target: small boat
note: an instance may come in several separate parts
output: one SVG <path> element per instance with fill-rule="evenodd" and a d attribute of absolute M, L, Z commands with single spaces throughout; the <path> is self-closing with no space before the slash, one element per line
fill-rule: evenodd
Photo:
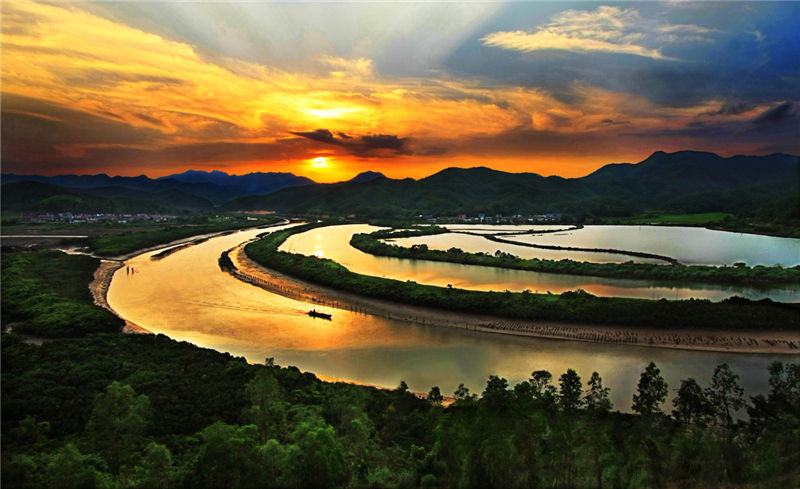
<path fill-rule="evenodd" d="M 332 315 L 330 314 L 319 312 L 315 310 L 312 310 L 307 313 L 310 317 L 320 318 L 323 319 L 330 320 L 332 319 Z"/>

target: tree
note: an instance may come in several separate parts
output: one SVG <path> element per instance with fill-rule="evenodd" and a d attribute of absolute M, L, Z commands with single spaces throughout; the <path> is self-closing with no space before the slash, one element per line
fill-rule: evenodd
<path fill-rule="evenodd" d="M 285 427 L 287 402 L 286 404 L 282 390 L 271 370 L 260 369 L 254 378 L 246 385 L 245 390 L 252 405 L 244 409 L 244 415 L 247 420 L 257 426 L 261 434 L 261 442 L 265 443 L 269 438 L 279 438 L 283 433 Z"/>
<path fill-rule="evenodd" d="M 553 398 L 555 395 L 555 387 L 549 384 L 552 380 L 552 374 L 545 370 L 538 370 L 532 372 L 529 382 L 533 390 L 533 396 L 537 399 L 544 399 Z"/>
<path fill-rule="evenodd" d="M 469 394 L 469 389 L 461 382 L 454 392 L 454 397 L 456 401 L 473 401 L 477 400 L 477 394 Z"/>
<path fill-rule="evenodd" d="M 776 405 L 779 409 L 791 411 L 793 409 L 796 415 L 800 415 L 800 363 L 785 365 L 781 362 L 776 361 L 771 364 L 768 369 L 770 375 L 769 382 L 770 387 L 769 398 L 769 402 Z"/>
<path fill-rule="evenodd" d="M 58 450 L 43 469 L 42 480 L 42 487 L 55 487 L 67 489 L 99 488 L 110 486 L 107 475 L 100 472 L 93 466 L 91 456 L 83 455 L 72 443 L 68 443 Z"/>
<path fill-rule="evenodd" d="M 166 489 L 172 486 L 172 478 L 173 470 L 172 455 L 166 446 L 151 441 L 145 449 L 141 463 L 135 467 L 133 476 L 136 481 L 136 487 L 144 489 Z"/>
<path fill-rule="evenodd" d="M 611 389 L 603 387 L 601 377 L 597 372 L 593 372 L 588 384 L 589 390 L 584 398 L 587 409 L 594 412 L 609 412 L 612 408 L 612 404 L 609 398 L 610 390 Z"/>
<path fill-rule="evenodd" d="M 511 396 L 508 390 L 508 383 L 506 379 L 494 375 L 490 375 L 485 389 L 482 395 L 482 401 L 493 410 L 501 410 L 506 407 Z"/>
<path fill-rule="evenodd" d="M 726 362 L 717 366 L 712 377 L 711 384 L 707 390 L 706 394 L 708 398 L 712 412 L 719 421 L 726 426 L 732 425 L 732 411 L 737 411 L 744 406 L 744 392 L 739 383 L 739 375 L 733 373 Z"/>
<path fill-rule="evenodd" d="M 427 398 L 430 403 L 434 405 L 441 405 L 443 401 L 443 397 L 438 386 L 433 386 L 429 392 Z"/>
<path fill-rule="evenodd" d="M 202 441 L 193 465 L 193 472 L 190 476 L 189 486 L 199 488 L 215 488 L 224 487 L 233 489 L 252 486 L 253 481 L 258 480 L 261 466 L 257 457 L 258 437 L 258 430 L 255 425 L 235 426 L 218 421 L 200 431 L 199 437 Z"/>
<path fill-rule="evenodd" d="M 408 391 L 408 387 L 407 383 L 403 380 L 402 379 L 399 385 L 396 390 L 401 393 L 404 393 Z"/>
<path fill-rule="evenodd" d="M 576 371 L 572 369 L 568 369 L 565 373 L 560 376 L 559 381 L 560 388 L 559 393 L 559 404 L 564 411 L 573 411 L 581 408 L 583 404 L 582 395 L 582 387 L 581 380 Z"/>
<path fill-rule="evenodd" d="M 114 381 L 107 387 L 106 392 L 96 397 L 87 425 L 86 430 L 90 433 L 96 447 L 105 457 L 112 472 L 116 473 L 125 458 L 137 451 L 138 446 L 143 440 L 143 436 L 151 416 L 150 400 L 145 394 L 137 395 L 131 386 Z"/>
<path fill-rule="evenodd" d="M 660 374 L 660 370 L 656 366 L 652 360 L 641 375 L 637 388 L 637 392 L 633 397 L 633 401 L 632 410 L 644 416 L 650 416 L 663 413 L 660 406 L 665 400 L 668 390 L 667 384 Z"/>
<path fill-rule="evenodd" d="M 674 408 L 672 414 L 675 419 L 688 425 L 693 423 L 703 425 L 708 417 L 709 411 L 708 401 L 703 390 L 693 378 L 689 378 L 681 381 L 681 386 L 677 391 L 677 395 L 672 401 Z"/>
<path fill-rule="evenodd" d="M 344 459 L 344 451 L 343 447 L 336 437 L 335 430 L 320 417 L 316 416 L 302 421 L 298 424 L 291 436 L 294 444 L 292 448 L 296 448 L 289 458 L 293 474 L 298 477 L 299 487 L 337 487 L 347 480 L 347 470 Z"/>

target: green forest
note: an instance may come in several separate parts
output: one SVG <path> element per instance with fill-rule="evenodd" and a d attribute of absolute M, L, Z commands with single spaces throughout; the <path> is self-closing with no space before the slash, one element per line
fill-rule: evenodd
<path fill-rule="evenodd" d="M 124 326 L 124 322 L 109 311 L 94 306 L 88 286 L 99 263 L 97 259 L 83 255 L 68 255 L 52 249 L 34 252 L 20 253 L 2 253 L 2 278 L 1 284 L 3 330 L 10 330 L 38 337 L 55 337 L 76 336 L 97 332 L 118 332 Z"/>
<path fill-rule="evenodd" d="M 469 253 L 454 247 L 445 251 L 429 249 L 427 245 L 422 244 L 405 247 L 386 243 L 380 240 L 407 237 L 440 234 L 450 231 L 438 226 L 427 226 L 409 230 L 381 230 L 366 234 L 354 234 L 349 244 L 358 249 L 372 255 L 400 258 L 418 259 L 550 273 L 617 278 L 687 282 L 718 283 L 745 285 L 791 284 L 800 282 L 800 267 L 760 266 L 750 267 L 742 263 L 731 266 L 710 266 L 698 265 L 684 266 L 627 262 L 623 263 L 596 263 L 571 260 L 525 259 L 499 250 L 493 255 L 485 253 Z M 506 243 L 511 241 L 486 236 L 487 238 Z"/>
<path fill-rule="evenodd" d="M 562 488 L 719 487 L 795 487 L 800 481 L 800 365 L 775 363 L 769 370 L 771 391 L 765 396 L 745 397 L 734 373 L 721 364 L 705 389 L 689 378 L 677 386 L 666 386 L 655 364 L 644 366 L 631 406 L 611 406 L 599 373 L 586 382 L 570 369 L 556 380 L 549 372 L 533 371 L 529 380 L 510 387 L 505 379 L 491 376 L 479 396 L 460 385 L 453 394 L 455 402 L 444 408 L 440 387 L 432 387 L 425 401 L 409 392 L 403 383 L 393 391 L 342 383 L 326 383 L 293 367 L 281 368 L 268 358 L 264 365 L 249 365 L 245 360 L 155 335 L 96 334 L 84 338 L 29 344 L 16 334 L 5 334 L 2 341 L 3 419 L 2 483 L 4 487 L 217 488 L 387 487 Z M 748 421 L 732 421 L 731 414 L 746 405 Z M 669 389 L 679 389 L 672 407 L 662 403 Z M 612 411 L 633 408 L 633 415 Z"/>
<path fill-rule="evenodd" d="M 199 224 L 176 226 L 166 226 L 150 231 L 131 233 L 95 236 L 87 239 L 87 244 L 98 256 L 116 256 L 176 240 L 192 237 L 202 234 L 236 230 L 241 228 L 263 226 L 275 223 L 279 219 L 272 217 L 255 220 L 250 220 L 243 218 L 216 221 Z"/>

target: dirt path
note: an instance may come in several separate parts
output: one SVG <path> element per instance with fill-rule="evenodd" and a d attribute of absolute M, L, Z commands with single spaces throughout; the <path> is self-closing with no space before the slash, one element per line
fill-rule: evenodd
<path fill-rule="evenodd" d="M 692 350 L 758 353 L 774 353 L 800 354 L 800 332 L 789 331 L 768 333 L 757 331 L 748 332 L 702 331 L 683 329 L 665 330 L 563 323 L 540 321 L 517 320 L 485 315 L 475 315 L 401 304 L 380 300 L 309 283 L 261 266 L 248 258 L 241 245 L 232 249 L 229 254 L 238 271 L 231 274 L 239 279 L 274 293 L 297 300 L 376 316 L 430 325 L 504 334 L 566 340 Z"/>

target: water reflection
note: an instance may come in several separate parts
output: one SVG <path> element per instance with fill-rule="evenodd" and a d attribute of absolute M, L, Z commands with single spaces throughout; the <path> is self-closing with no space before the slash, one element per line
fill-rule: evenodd
<path fill-rule="evenodd" d="M 459 233 L 444 234 L 394 239 L 386 241 L 400 246 L 409 247 L 416 244 L 426 244 L 430 249 L 445 250 L 456 247 L 471 253 L 483 252 L 493 254 L 499 250 L 526 259 L 534 258 L 554 260 L 570 259 L 577 261 L 585 261 L 601 263 L 613 262 L 618 263 L 633 261 L 637 263 L 665 264 L 663 260 L 635 257 L 627 255 L 607 253 L 582 252 L 563 250 L 548 250 L 491 241 L 483 237 Z M 538 236 L 521 236 L 509 235 L 501 238 L 519 241 L 533 241 Z"/>
<path fill-rule="evenodd" d="M 652 253 L 669 256 L 685 264 L 731 265 L 737 262 L 744 262 L 749 265 L 771 265 L 791 266 L 800 265 L 800 239 L 767 236 L 728 232 L 692 227 L 640 226 L 615 226 L 587 226 L 581 229 L 560 233 L 536 235 L 510 236 L 508 240 L 548 245 L 621 249 Z"/>
<path fill-rule="evenodd" d="M 767 391 L 767 364 L 781 356 L 697 352 L 514 337 L 405 323 L 294 301 L 241 282 L 218 269 L 217 260 L 221 252 L 264 231 L 250 230 L 216 238 L 174 253 L 159 261 L 150 261 L 151 252 L 128 261 L 137 273 L 126 276 L 124 267 L 115 274 L 108 293 L 109 304 L 122 316 L 151 331 L 260 362 L 272 355 L 280 365 L 291 365 L 327 376 L 394 388 L 404 379 L 412 390 L 426 391 L 433 385 L 439 385 L 444 393 L 451 393 L 461 381 L 474 391 L 481 392 L 489 374 L 501 375 L 513 383 L 526 379 L 534 369 L 550 370 L 556 378 L 568 368 L 575 368 L 586 383 L 593 370 L 600 372 L 606 385 L 612 388 L 612 399 L 618 409 L 627 410 L 640 372 L 650 360 L 657 361 L 672 389 L 678 388 L 680 378 L 693 377 L 706 384 L 716 364 L 727 361 L 742 378 L 742 383 L 749 395 Z M 333 321 L 310 318 L 306 313 L 312 307 L 333 314 Z M 323 239 L 324 251 L 331 251 Z"/>
<path fill-rule="evenodd" d="M 580 288 L 599 296 L 612 296 L 657 299 L 662 298 L 672 299 L 697 298 L 720 300 L 735 295 L 756 299 L 768 297 L 776 301 L 795 302 L 800 300 L 800 285 L 788 285 L 770 289 L 710 284 L 677 284 L 668 282 L 590 277 L 543 273 L 419 260 L 398 259 L 374 256 L 360 251 L 349 245 L 350 238 L 356 233 L 370 232 L 381 228 L 362 224 L 322 227 L 292 236 L 281 246 L 280 250 L 309 255 L 325 256 L 344 265 L 353 272 L 405 281 L 411 280 L 419 283 L 440 286 L 452 285 L 458 288 L 478 290 L 518 291 L 529 290 L 540 293 L 551 292 L 556 294 Z M 438 239 L 439 246 L 446 248 L 465 244 L 465 238 L 486 241 L 491 249 L 496 244 L 479 237 L 457 234 L 446 234 L 426 238 Z"/>

